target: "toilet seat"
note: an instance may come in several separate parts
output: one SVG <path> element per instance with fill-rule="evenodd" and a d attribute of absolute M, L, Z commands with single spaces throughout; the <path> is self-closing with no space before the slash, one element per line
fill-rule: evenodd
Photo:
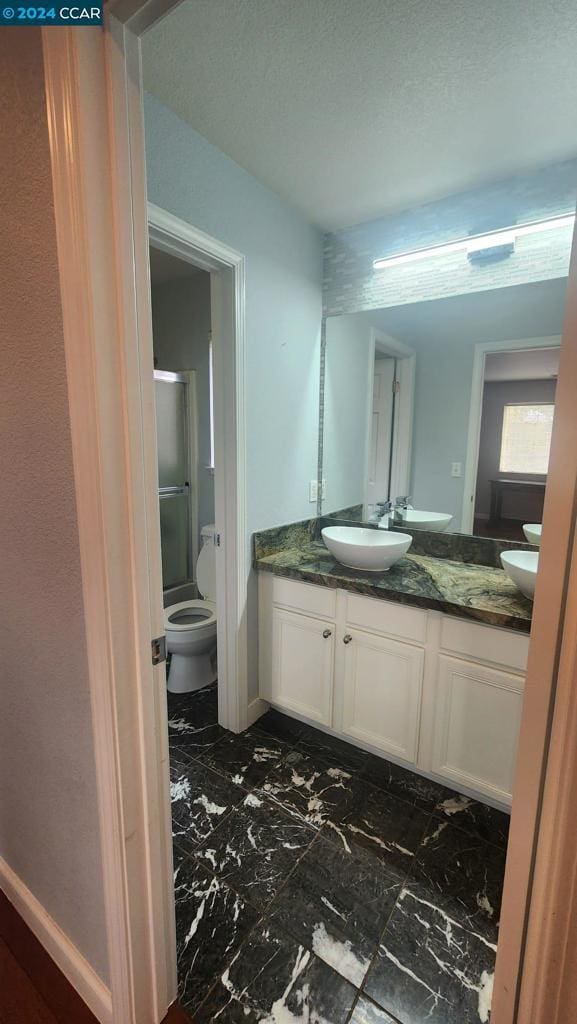
<path fill-rule="evenodd" d="M 182 602 L 166 607 L 164 611 L 165 632 L 184 633 L 195 633 L 208 627 L 217 626 L 216 603 L 208 600 L 191 600 Z M 192 615 L 198 616 L 196 620 L 191 622 L 188 618 Z M 178 621 L 181 616 L 183 621 Z"/>

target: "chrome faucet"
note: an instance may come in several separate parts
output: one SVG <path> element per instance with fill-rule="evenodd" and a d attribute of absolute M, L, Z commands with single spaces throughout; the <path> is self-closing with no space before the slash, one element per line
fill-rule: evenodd
<path fill-rule="evenodd" d="M 393 522 L 402 523 L 403 521 L 402 510 L 406 511 L 409 507 L 411 500 L 411 495 L 401 496 L 396 498 L 392 508 Z"/>
<path fill-rule="evenodd" d="M 379 501 L 375 503 L 375 507 L 379 510 L 379 517 L 380 517 L 393 511 L 393 503 L 389 500 L 385 501 Z"/>

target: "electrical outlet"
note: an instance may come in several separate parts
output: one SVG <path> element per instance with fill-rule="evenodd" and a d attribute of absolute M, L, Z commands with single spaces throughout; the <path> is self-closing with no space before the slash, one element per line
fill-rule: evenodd
<path fill-rule="evenodd" d="M 462 467 L 461 462 L 453 462 L 451 470 L 451 477 L 457 478 L 461 477 Z"/>
<path fill-rule="evenodd" d="M 318 498 L 318 481 L 315 479 L 310 481 L 309 486 L 309 502 L 312 503 L 317 502 Z"/>

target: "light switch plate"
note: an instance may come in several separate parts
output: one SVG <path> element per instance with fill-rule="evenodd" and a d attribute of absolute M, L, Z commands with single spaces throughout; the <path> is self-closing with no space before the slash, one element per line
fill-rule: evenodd
<path fill-rule="evenodd" d="M 453 462 L 451 470 L 451 476 L 456 478 L 461 477 L 462 467 L 461 462 Z"/>
<path fill-rule="evenodd" d="M 318 481 L 315 479 L 310 481 L 309 486 L 309 502 L 312 503 L 316 502 L 318 499 Z"/>
<path fill-rule="evenodd" d="M 321 498 L 324 499 L 326 498 L 326 479 L 322 477 L 321 490 Z"/>

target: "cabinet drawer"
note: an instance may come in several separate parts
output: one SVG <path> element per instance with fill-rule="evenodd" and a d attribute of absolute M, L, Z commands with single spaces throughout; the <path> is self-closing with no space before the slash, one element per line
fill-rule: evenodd
<path fill-rule="evenodd" d="M 306 614 L 334 620 L 336 607 L 336 591 L 331 589 L 312 585 L 274 576 L 272 596 L 274 605 L 288 608 Z"/>
<path fill-rule="evenodd" d="M 488 662 L 521 672 L 526 670 L 529 642 L 528 636 L 507 630 L 490 627 L 480 624 L 468 622 L 447 616 L 443 616 L 441 631 L 441 648 L 446 651 L 463 655 L 475 661 Z"/>
<path fill-rule="evenodd" d="M 427 612 L 383 600 L 368 598 L 352 594 L 347 594 L 346 620 L 348 625 L 356 628 L 421 644 L 425 643 L 426 638 Z"/>

